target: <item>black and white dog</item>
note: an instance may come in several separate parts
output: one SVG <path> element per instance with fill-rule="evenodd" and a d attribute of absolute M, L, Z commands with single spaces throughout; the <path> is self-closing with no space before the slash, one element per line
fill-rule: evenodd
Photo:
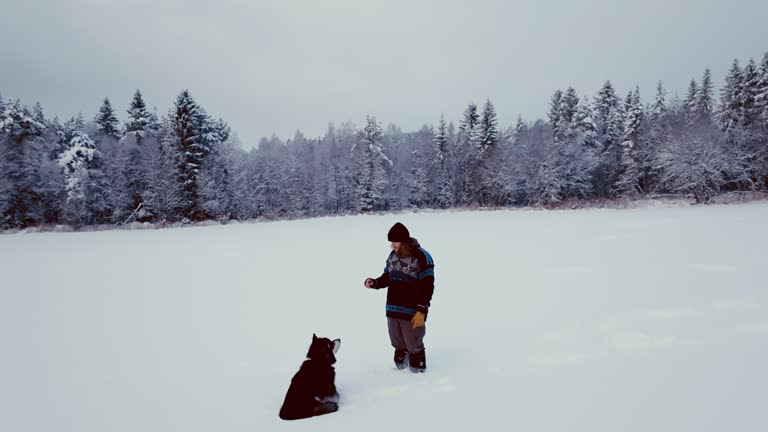
<path fill-rule="evenodd" d="M 292 380 L 279 414 L 280 418 L 286 420 L 302 419 L 338 411 L 338 403 L 339 397 L 334 383 L 335 379 L 335 371 L 333 365 L 336 361 L 334 354 L 339 350 L 341 342 L 339 338 L 332 341 L 327 338 L 319 338 L 314 334 L 306 359 Z"/>

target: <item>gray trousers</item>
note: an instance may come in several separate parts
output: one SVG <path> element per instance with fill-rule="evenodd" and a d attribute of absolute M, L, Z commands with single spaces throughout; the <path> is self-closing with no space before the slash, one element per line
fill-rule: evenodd
<path fill-rule="evenodd" d="M 396 349 L 406 349 L 410 354 L 424 350 L 423 340 L 426 330 L 426 326 L 416 328 L 412 328 L 410 320 L 406 320 L 387 317 L 389 335 L 392 346 Z"/>

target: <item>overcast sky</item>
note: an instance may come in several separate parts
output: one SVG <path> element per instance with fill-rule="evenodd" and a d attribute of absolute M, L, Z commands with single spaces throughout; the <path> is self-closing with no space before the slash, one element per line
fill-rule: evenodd
<path fill-rule="evenodd" d="M 386 125 L 393 122 L 408 131 L 436 122 L 441 113 L 456 122 L 467 104 L 491 98 L 496 106 L 502 128 L 512 124 L 519 113 L 530 120 L 544 116 L 553 90 L 573 85 L 580 95 L 593 93 L 609 78 L 622 94 L 638 84 L 645 101 L 652 97 L 657 80 L 663 80 L 671 95 L 684 93 L 690 78 L 699 79 L 705 67 L 710 67 L 718 90 L 733 58 L 760 60 L 768 47 L 768 1 L 762 0 L 534 0 L 527 1 L 377 0 L 0 0 L 0 93 L 6 98 L 20 98 L 26 103 L 42 102 L 48 116 L 70 117 L 80 111 L 91 119 L 105 96 L 111 99 L 122 121 L 134 90 L 141 89 L 149 106 L 156 106 L 163 115 L 181 89 L 187 89 L 208 112 L 227 121 L 248 146 L 263 136 L 291 137 L 298 128 L 311 137 L 323 134 L 329 122 L 362 124 L 369 113 Z"/>

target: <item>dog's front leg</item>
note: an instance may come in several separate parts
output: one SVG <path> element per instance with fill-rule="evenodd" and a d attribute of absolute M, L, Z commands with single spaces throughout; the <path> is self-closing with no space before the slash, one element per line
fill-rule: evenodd
<path fill-rule="evenodd" d="M 323 388 L 322 388 L 319 396 L 318 397 L 319 400 L 324 401 L 337 402 L 338 404 L 339 396 L 335 384 L 332 382 Z"/>
<path fill-rule="evenodd" d="M 334 394 L 330 395 L 320 398 L 318 398 L 319 401 L 324 402 L 333 402 L 338 403 L 339 401 L 339 397 L 338 393 L 332 393 Z"/>

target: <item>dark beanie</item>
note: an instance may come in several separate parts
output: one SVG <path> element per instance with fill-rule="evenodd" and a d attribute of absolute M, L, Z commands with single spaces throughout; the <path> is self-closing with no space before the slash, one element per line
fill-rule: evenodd
<path fill-rule="evenodd" d="M 410 239 L 410 235 L 408 229 L 402 224 L 398 222 L 391 227 L 388 233 L 387 239 L 391 242 L 406 242 Z"/>

